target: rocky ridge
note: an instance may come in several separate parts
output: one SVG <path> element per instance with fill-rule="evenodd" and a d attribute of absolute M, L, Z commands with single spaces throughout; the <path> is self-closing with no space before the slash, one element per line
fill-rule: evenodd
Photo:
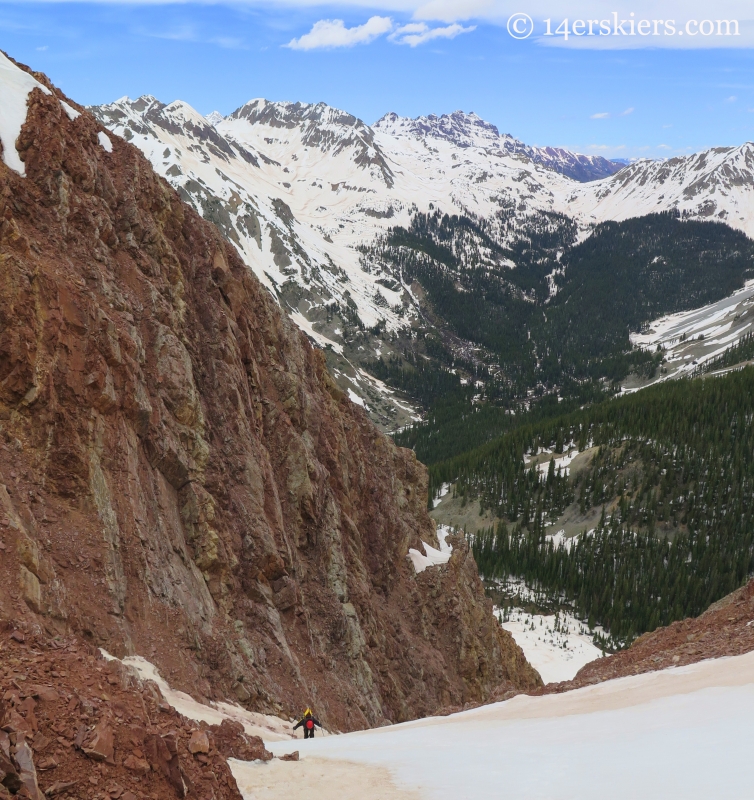
<path fill-rule="evenodd" d="M 625 163 L 612 161 L 599 156 L 583 155 L 563 148 L 530 146 L 508 134 L 501 134 L 498 128 L 472 112 L 456 111 L 450 114 L 421 116 L 416 118 L 401 117 L 393 112 L 388 113 L 374 124 L 373 129 L 396 137 L 409 136 L 430 140 L 443 139 L 461 148 L 478 147 L 486 149 L 491 160 L 503 154 L 515 155 L 579 182 L 589 182 L 613 175 L 624 167 Z"/>
<path fill-rule="evenodd" d="M 346 730 L 417 717 L 447 705 L 487 699 L 500 690 L 532 689 L 541 682 L 509 635 L 496 625 L 469 552 L 460 538 L 449 564 L 415 576 L 407 549 L 438 541 L 427 513 L 427 472 L 410 451 L 399 449 L 333 384 L 322 355 L 285 315 L 214 226 L 202 220 L 152 168 L 141 152 L 118 137 L 108 138 L 100 123 L 37 74 L 49 93 L 34 88 L 16 146 L 27 177 L 0 164 L 0 619 L 13 619 L 48 637 L 75 635 L 118 656 L 141 654 L 157 665 L 172 685 L 202 699 L 233 699 L 250 709 L 289 716 L 312 704 L 325 724 Z"/>

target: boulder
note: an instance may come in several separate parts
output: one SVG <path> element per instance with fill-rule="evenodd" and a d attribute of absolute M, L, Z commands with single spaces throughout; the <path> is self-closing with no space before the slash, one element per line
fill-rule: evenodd
<path fill-rule="evenodd" d="M 209 739 L 205 731 L 200 730 L 196 730 L 192 732 L 188 747 L 190 754 L 204 753 L 205 754 L 209 752 L 210 748 Z"/>
<path fill-rule="evenodd" d="M 88 744 L 84 744 L 82 747 L 83 752 L 89 757 L 97 761 L 105 761 L 110 764 L 114 764 L 114 741 L 113 730 L 106 720 L 102 720 L 96 727 Z"/>

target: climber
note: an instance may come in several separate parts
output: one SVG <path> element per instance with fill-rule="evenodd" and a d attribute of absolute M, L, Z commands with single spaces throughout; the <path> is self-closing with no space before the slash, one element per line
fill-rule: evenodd
<path fill-rule="evenodd" d="M 321 723 L 314 717 L 310 708 L 307 708 L 303 716 L 293 728 L 294 731 L 303 725 L 304 729 L 304 739 L 314 738 L 315 726 L 322 728 Z"/>

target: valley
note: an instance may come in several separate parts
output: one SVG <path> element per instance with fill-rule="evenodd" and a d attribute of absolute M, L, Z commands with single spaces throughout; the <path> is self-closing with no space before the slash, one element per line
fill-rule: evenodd
<path fill-rule="evenodd" d="M 683 157 L 626 163 L 521 141 L 469 111 L 409 118 L 389 111 L 371 125 L 330 104 L 251 100 L 225 116 L 147 95 L 84 108 L 48 78 L 0 53 L 0 800 L 271 800 L 326 787 L 332 797 L 428 800 L 505 794 L 525 798 L 745 796 L 746 728 L 754 704 L 754 144 L 716 148 Z M 294 726 L 313 707 L 317 736 L 304 744 Z"/>
<path fill-rule="evenodd" d="M 110 130 L 135 144 L 198 212 L 216 224 L 272 294 L 328 356 L 329 366 L 341 388 L 362 399 L 373 420 L 388 432 L 400 431 L 451 398 L 455 415 L 473 411 L 476 396 L 509 410 L 528 408 L 545 394 L 590 402 L 622 380 L 629 387 L 651 380 L 660 361 L 629 342 L 625 332 L 641 335 L 641 325 L 662 314 L 682 312 L 720 299 L 741 288 L 750 265 L 746 236 L 752 197 L 744 175 L 749 163 L 745 148 L 718 149 L 713 156 L 676 159 L 663 171 L 644 161 L 609 174 L 621 166 L 551 148 L 530 148 L 471 113 L 412 119 L 387 114 L 371 127 L 347 112 L 327 106 L 252 100 L 226 117 L 214 113 L 207 120 L 180 100 L 167 105 L 149 96 L 134 101 L 127 98 L 91 109 Z M 647 293 L 640 313 L 630 312 L 606 338 L 600 311 L 606 300 L 598 271 L 626 231 L 644 240 L 646 249 L 626 252 L 628 274 L 644 269 Z M 659 231 L 657 211 L 672 212 L 685 220 L 724 221 L 727 225 L 699 227 L 681 245 L 670 221 Z M 644 268 L 645 260 L 684 259 L 682 269 L 668 268 L 676 288 L 656 283 L 657 270 Z M 711 214 L 709 197 L 724 190 L 740 214 Z M 716 275 L 711 264 L 728 263 L 726 252 L 741 253 L 731 275 Z M 645 218 L 611 228 L 599 227 L 607 220 L 623 220 L 643 214 Z M 702 284 L 689 283 L 693 262 L 699 256 Z M 574 292 L 583 300 L 583 308 L 562 310 Z M 678 189 L 674 196 L 663 193 L 669 173 Z M 572 340 L 576 331 L 591 331 L 592 341 Z M 605 197 L 622 197 L 618 209 Z M 576 268 L 566 269 L 573 248 Z M 575 313 L 583 324 L 570 324 Z"/>
<path fill-rule="evenodd" d="M 560 151 L 553 161 L 474 115 L 461 113 L 410 120 L 388 113 L 371 127 L 345 112 L 323 105 L 251 101 L 226 117 L 203 118 L 178 101 L 166 106 L 150 97 L 93 108 L 101 121 L 144 151 L 161 171 L 204 216 L 225 207 L 222 229 L 297 324 L 327 352 L 329 371 L 379 425 L 431 467 L 430 491 L 448 479 L 454 491 L 431 516 L 474 540 L 478 560 L 480 543 L 498 524 L 499 508 L 477 477 L 458 477 L 485 444 L 660 382 L 708 372 L 706 362 L 727 363 L 748 333 L 753 254 L 748 144 L 658 163 L 645 160 L 622 167 Z M 537 503 L 542 503 L 542 533 L 530 533 L 569 553 L 572 545 L 608 528 L 619 499 L 568 494 L 599 450 L 580 443 L 571 476 L 538 477 L 563 489 L 533 491 L 523 519 L 534 518 Z M 239 232 L 237 192 L 265 220 L 272 262 L 289 261 L 286 274 L 265 266 L 265 224 L 254 247 Z M 658 531 L 641 519 L 640 529 L 653 540 L 690 535 L 687 526 L 664 519 Z M 637 622 L 635 628 L 606 623 L 613 648 L 661 619 Z M 662 620 L 698 612 L 707 600 L 685 601 Z M 601 623 L 614 599 L 593 602 L 602 609 L 593 620 L 582 597 L 581 616 Z M 316 284 L 325 267 L 339 279 Z M 733 588 L 732 582 L 712 589 L 712 596 Z"/>

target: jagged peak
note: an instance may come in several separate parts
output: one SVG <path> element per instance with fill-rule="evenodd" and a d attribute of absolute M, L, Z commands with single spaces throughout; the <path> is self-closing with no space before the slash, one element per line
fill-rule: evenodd
<path fill-rule="evenodd" d="M 282 101 L 270 101 L 260 97 L 249 101 L 228 116 L 226 120 L 244 119 L 252 124 L 267 124 L 273 127 L 283 127 L 288 128 L 327 125 L 360 131 L 362 136 L 373 138 L 373 130 L 359 118 L 348 112 L 323 102 L 314 103 Z"/>
<path fill-rule="evenodd" d="M 438 115 L 432 114 L 415 117 L 403 117 L 393 112 L 386 114 L 373 125 L 375 129 L 395 136 L 408 135 L 441 139 L 451 142 L 461 147 L 477 146 L 488 147 L 500 147 L 502 142 L 512 141 L 510 134 L 501 134 L 495 125 L 485 120 L 475 113 L 457 110 L 451 113 Z"/>

